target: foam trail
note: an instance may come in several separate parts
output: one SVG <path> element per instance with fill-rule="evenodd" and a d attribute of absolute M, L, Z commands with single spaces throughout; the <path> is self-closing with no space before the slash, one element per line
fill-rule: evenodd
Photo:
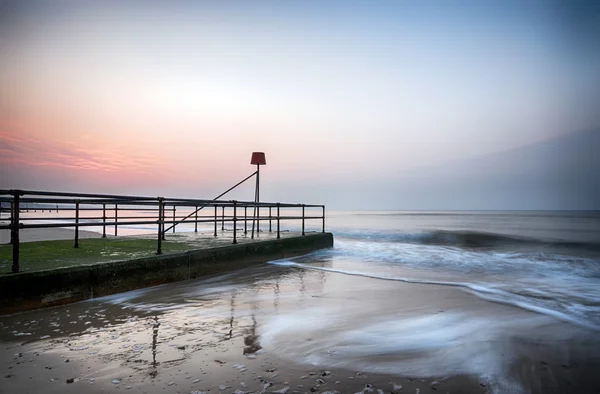
<path fill-rule="evenodd" d="M 376 321 L 369 319 L 350 319 L 351 325 L 344 324 L 349 321 L 346 312 L 320 307 L 275 316 L 265 327 L 260 339 L 263 346 L 283 357 L 315 366 L 332 366 L 376 373 L 389 373 L 424 378 L 437 376 L 441 370 L 446 373 L 476 375 L 491 385 L 496 393 L 505 392 L 517 393 L 526 392 L 518 381 L 510 374 L 510 366 L 519 354 L 506 348 L 507 334 L 514 326 L 529 331 L 547 322 L 545 317 L 537 316 L 508 319 L 492 316 L 476 316 L 470 313 L 457 313 L 451 312 L 426 316 L 404 316 L 401 320 L 392 315 L 382 316 Z M 404 354 L 405 357 L 385 357 L 391 354 Z M 496 357 L 501 348 L 503 352 L 503 357 Z"/>
<path fill-rule="evenodd" d="M 477 296 L 486 300 L 518 307 L 522 309 L 542 314 L 556 318 L 560 320 L 576 324 L 589 329 L 600 331 L 600 326 L 574 317 L 562 312 L 534 305 L 521 300 L 509 299 L 515 296 L 508 292 L 471 283 L 433 280 L 428 280 L 400 277 L 392 277 L 355 271 L 349 271 L 331 268 L 300 264 L 290 260 L 279 260 L 268 262 L 271 264 L 284 267 L 295 267 L 305 269 L 317 270 L 347 275 L 363 277 L 380 280 L 395 281 L 408 283 L 447 286 L 455 287 L 464 289 Z"/>

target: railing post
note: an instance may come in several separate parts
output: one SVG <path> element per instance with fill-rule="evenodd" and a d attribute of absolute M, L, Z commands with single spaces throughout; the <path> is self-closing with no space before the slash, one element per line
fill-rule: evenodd
<path fill-rule="evenodd" d="M 115 225 L 114 232 L 115 238 L 117 235 L 117 231 L 118 213 L 118 204 L 115 204 Z"/>
<path fill-rule="evenodd" d="M 13 211 L 11 215 L 12 219 L 11 240 L 13 248 L 13 257 L 12 272 L 16 273 L 20 271 L 19 262 L 19 249 L 20 245 L 19 234 L 19 230 L 20 222 L 19 224 L 20 197 L 19 192 L 15 191 L 13 194 Z"/>
<path fill-rule="evenodd" d="M 245 204 L 244 209 L 244 234 L 247 235 L 247 207 Z"/>
<path fill-rule="evenodd" d="M 164 242 L 166 239 L 166 232 L 165 228 L 166 222 L 166 215 L 167 205 L 164 197 L 161 198 L 162 204 L 162 218 L 161 233 L 161 237 Z"/>
<path fill-rule="evenodd" d="M 74 248 L 79 248 L 79 213 L 80 201 L 76 199 L 75 206 L 75 233 Z"/>
<path fill-rule="evenodd" d="M 280 203 L 277 203 L 277 239 L 280 239 Z"/>
<path fill-rule="evenodd" d="M 106 238 L 106 203 L 103 203 L 103 233 L 102 238 Z"/>
<path fill-rule="evenodd" d="M 273 207 L 269 206 L 269 231 L 271 234 L 272 230 L 272 208 Z"/>
<path fill-rule="evenodd" d="M 195 206 L 195 231 L 197 234 L 198 230 L 198 206 Z"/>
<path fill-rule="evenodd" d="M 305 234 L 305 207 L 303 203 L 302 205 L 302 236 L 306 235 Z"/>
<path fill-rule="evenodd" d="M 237 244 L 237 238 L 236 240 L 237 232 L 237 202 L 235 199 L 233 202 L 233 244 Z"/>
<path fill-rule="evenodd" d="M 322 209 L 322 231 L 324 234 L 325 230 L 325 207 L 323 204 Z"/>
<path fill-rule="evenodd" d="M 14 223 L 14 207 L 15 203 L 14 200 L 14 196 L 13 194 L 13 199 L 10 203 L 10 225 L 12 226 Z M 10 245 L 11 243 L 12 245 L 14 237 L 13 239 L 14 234 L 11 226 L 10 241 Z"/>
<path fill-rule="evenodd" d="M 224 231 L 225 229 L 225 215 L 224 210 L 225 212 L 225 206 L 222 206 L 221 214 L 222 222 L 221 231 Z"/>
<path fill-rule="evenodd" d="M 214 207 L 214 237 L 217 237 L 217 223 L 218 207 L 216 204 Z"/>
<path fill-rule="evenodd" d="M 176 225 L 175 227 L 176 217 L 176 207 L 177 206 L 173 205 L 173 225 L 172 232 L 175 233 L 175 229 Z"/>
<path fill-rule="evenodd" d="M 158 255 L 162 254 L 162 245 L 163 233 L 162 235 L 164 224 L 164 214 L 163 216 L 164 208 L 163 197 L 158 197 L 158 219 L 157 223 L 158 227 L 157 236 L 157 250 L 156 254 Z"/>

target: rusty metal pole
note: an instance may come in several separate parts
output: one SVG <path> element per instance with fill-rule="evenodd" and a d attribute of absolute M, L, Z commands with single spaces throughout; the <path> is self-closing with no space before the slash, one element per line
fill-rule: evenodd
<path fill-rule="evenodd" d="M 305 207 L 303 203 L 302 205 L 302 236 L 306 235 L 305 234 Z"/>
<path fill-rule="evenodd" d="M 75 233 L 74 248 L 79 248 L 79 212 L 80 202 L 78 199 L 75 203 Z"/>
<path fill-rule="evenodd" d="M 237 232 L 237 202 L 235 199 L 233 202 L 233 244 L 237 244 L 237 238 L 236 240 Z"/>
<path fill-rule="evenodd" d="M 106 238 L 106 205 L 107 204 L 103 203 L 103 233 L 102 238 Z"/>
<path fill-rule="evenodd" d="M 214 237 L 217 237 L 217 223 L 218 207 L 216 204 L 214 207 Z"/>
<path fill-rule="evenodd" d="M 224 231 L 225 229 L 225 206 L 222 206 L 221 214 L 222 222 L 221 231 Z"/>
<path fill-rule="evenodd" d="M 257 168 L 256 189 L 256 202 L 258 203 L 256 209 L 256 226 L 257 224 L 256 231 L 258 237 L 260 230 L 260 206 L 258 205 L 260 202 L 260 164 L 257 164 Z"/>
<path fill-rule="evenodd" d="M 162 240 L 165 241 L 166 239 L 166 232 L 165 228 L 166 222 L 166 203 L 164 197 L 162 200 L 162 211 L 161 216 L 162 214 L 161 234 Z"/>
<path fill-rule="evenodd" d="M 166 220 L 166 212 L 167 208 L 166 203 L 164 198 L 161 198 L 162 206 L 162 211 L 161 215 L 162 219 L 161 230 L 161 236 L 163 241 L 167 240 L 166 239 L 166 232 L 165 228 Z"/>
<path fill-rule="evenodd" d="M 158 255 L 162 254 L 162 231 L 164 224 L 164 217 L 163 213 L 164 209 L 163 204 L 163 198 L 159 197 L 158 200 L 158 219 L 157 223 L 158 227 L 157 236 L 157 250 L 156 254 Z"/>
<path fill-rule="evenodd" d="M 10 203 L 10 225 L 12 226 L 15 222 L 15 198 L 13 195 L 13 199 Z M 10 231 L 10 244 L 12 245 L 14 237 L 13 229 L 11 226 Z"/>
<path fill-rule="evenodd" d="M 10 203 L 10 222 L 11 226 L 14 224 L 14 206 L 15 204 L 14 197 L 13 195 L 13 199 Z M 12 226 L 11 228 L 10 241 L 11 245 L 13 242 L 13 233 Z"/>
<path fill-rule="evenodd" d="M 13 257 L 12 272 L 17 274 L 20 270 L 19 263 L 19 249 L 20 245 L 19 234 L 19 215 L 20 205 L 19 207 L 20 196 L 18 191 L 15 191 L 13 195 L 13 203 L 12 222 L 11 237 L 13 249 Z"/>
<path fill-rule="evenodd" d="M 173 223 L 175 223 L 176 219 L 176 207 L 177 206 L 173 205 Z M 175 233 L 175 226 L 173 226 L 172 232 Z"/>
<path fill-rule="evenodd" d="M 252 230 L 251 231 L 251 239 L 254 239 L 255 226 L 257 213 L 258 189 L 258 173 L 259 165 L 257 165 L 257 173 L 256 171 L 257 177 L 257 181 L 255 189 L 255 197 L 253 207 Z"/>
<path fill-rule="evenodd" d="M 277 239 L 280 239 L 280 203 L 277 203 Z"/>

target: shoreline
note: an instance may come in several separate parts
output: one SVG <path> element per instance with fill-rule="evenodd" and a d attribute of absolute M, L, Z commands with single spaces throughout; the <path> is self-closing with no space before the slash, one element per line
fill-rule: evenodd
<path fill-rule="evenodd" d="M 392 382 L 404 386 L 400 393 L 464 393 L 505 392 L 560 393 L 564 392 L 597 393 L 596 371 L 600 366 L 597 354 L 598 342 L 593 333 L 548 317 L 486 301 L 460 290 L 433 285 L 384 283 L 373 279 L 363 280 L 334 273 L 324 273 L 270 266 L 255 266 L 226 274 L 123 293 L 54 308 L 0 317 L 0 337 L 5 378 L 0 393 L 26 389 L 50 393 L 111 392 L 131 391 L 153 394 L 168 392 L 248 393 L 253 392 L 321 393 L 394 392 Z"/>
<path fill-rule="evenodd" d="M 303 236 L 287 236 L 280 239 L 264 239 L 217 246 L 207 245 L 200 246 L 186 245 L 182 251 L 157 255 L 152 253 L 142 257 L 131 255 L 114 261 L 102 262 L 94 261 L 92 256 L 89 261 L 68 267 L 0 275 L 0 313 L 4 314 L 71 303 L 87 299 L 173 282 L 193 279 L 211 274 L 240 268 L 273 260 L 302 255 L 316 250 L 333 246 L 333 237 L 331 233 L 314 233 Z M 40 249 L 39 253 L 47 253 L 48 249 Z"/>

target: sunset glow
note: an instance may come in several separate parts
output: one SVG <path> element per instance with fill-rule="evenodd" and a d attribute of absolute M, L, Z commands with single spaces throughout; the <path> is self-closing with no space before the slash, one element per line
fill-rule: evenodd
<path fill-rule="evenodd" d="M 583 41 L 598 30 L 583 21 L 577 34 L 571 34 L 567 9 L 547 3 L 458 2 L 451 7 L 444 2 L 237 2 L 30 2 L 8 1 L 1 11 L 0 28 L 0 145 L 1 187 L 209 197 L 250 174 L 249 153 L 257 150 L 267 152 L 264 198 L 270 200 L 305 199 L 356 208 L 360 201 L 390 194 L 423 169 L 524 146 L 600 125 L 597 109 L 600 87 L 600 55 Z M 411 202 L 415 206 L 433 191 L 416 186 Z M 395 207 L 393 198 L 375 206 Z"/>

